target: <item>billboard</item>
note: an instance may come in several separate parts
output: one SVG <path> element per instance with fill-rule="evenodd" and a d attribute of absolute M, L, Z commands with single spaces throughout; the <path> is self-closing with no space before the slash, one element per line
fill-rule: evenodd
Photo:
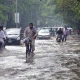
<path fill-rule="evenodd" d="M 19 23 L 19 13 L 15 13 L 15 23 Z"/>

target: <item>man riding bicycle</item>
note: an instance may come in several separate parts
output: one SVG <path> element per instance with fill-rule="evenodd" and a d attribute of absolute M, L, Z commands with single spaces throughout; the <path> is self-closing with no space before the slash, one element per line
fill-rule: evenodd
<path fill-rule="evenodd" d="M 24 32 L 24 37 L 28 39 L 31 39 L 32 51 L 33 54 L 35 50 L 35 40 L 37 36 L 37 32 L 35 27 L 34 27 L 32 22 L 31 24 L 30 22 L 29 27 L 26 28 Z"/>

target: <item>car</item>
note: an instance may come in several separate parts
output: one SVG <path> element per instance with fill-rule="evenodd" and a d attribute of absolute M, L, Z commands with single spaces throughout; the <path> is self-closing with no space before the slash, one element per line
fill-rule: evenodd
<path fill-rule="evenodd" d="M 51 37 L 50 30 L 48 29 L 41 29 L 38 34 L 38 39 L 50 39 Z"/>
<path fill-rule="evenodd" d="M 43 29 L 48 29 L 49 30 L 52 37 L 56 35 L 56 32 L 58 27 L 43 27 Z"/>
<path fill-rule="evenodd" d="M 11 28 L 6 30 L 7 34 L 6 46 L 7 45 L 19 45 L 21 40 L 21 29 L 19 28 Z"/>

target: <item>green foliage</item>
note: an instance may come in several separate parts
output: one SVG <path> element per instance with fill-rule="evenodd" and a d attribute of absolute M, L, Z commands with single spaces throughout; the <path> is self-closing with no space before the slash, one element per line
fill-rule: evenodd
<path fill-rule="evenodd" d="M 80 24 L 80 3 L 76 0 L 56 0 L 57 3 L 56 4 L 58 7 L 55 8 L 58 9 L 58 13 L 61 14 L 62 18 L 63 16 L 64 23 L 68 24 L 73 27 L 76 26 L 80 26 L 79 22 Z"/>
<path fill-rule="evenodd" d="M 51 26 L 60 26 L 64 24 L 66 24 L 73 27 L 79 27 L 80 25 L 80 4 L 79 0 L 18 0 L 18 11 L 20 14 L 20 24 L 17 26 L 25 28 L 27 26 L 28 26 L 29 23 L 32 22 L 37 26 L 37 20 L 40 20 L 40 25 L 38 26 L 46 26 L 46 22 L 48 22 L 48 25 Z M 0 0 L 0 23 L 8 27 L 10 27 L 15 26 L 14 15 L 14 14 L 16 10 L 16 0 Z"/>

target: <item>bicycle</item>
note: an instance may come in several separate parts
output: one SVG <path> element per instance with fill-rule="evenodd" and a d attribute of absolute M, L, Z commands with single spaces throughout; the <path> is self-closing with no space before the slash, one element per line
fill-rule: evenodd
<path fill-rule="evenodd" d="M 27 60 L 28 56 L 30 56 L 32 52 L 32 41 L 33 40 L 29 39 L 25 42 L 26 46 L 26 58 Z"/>

